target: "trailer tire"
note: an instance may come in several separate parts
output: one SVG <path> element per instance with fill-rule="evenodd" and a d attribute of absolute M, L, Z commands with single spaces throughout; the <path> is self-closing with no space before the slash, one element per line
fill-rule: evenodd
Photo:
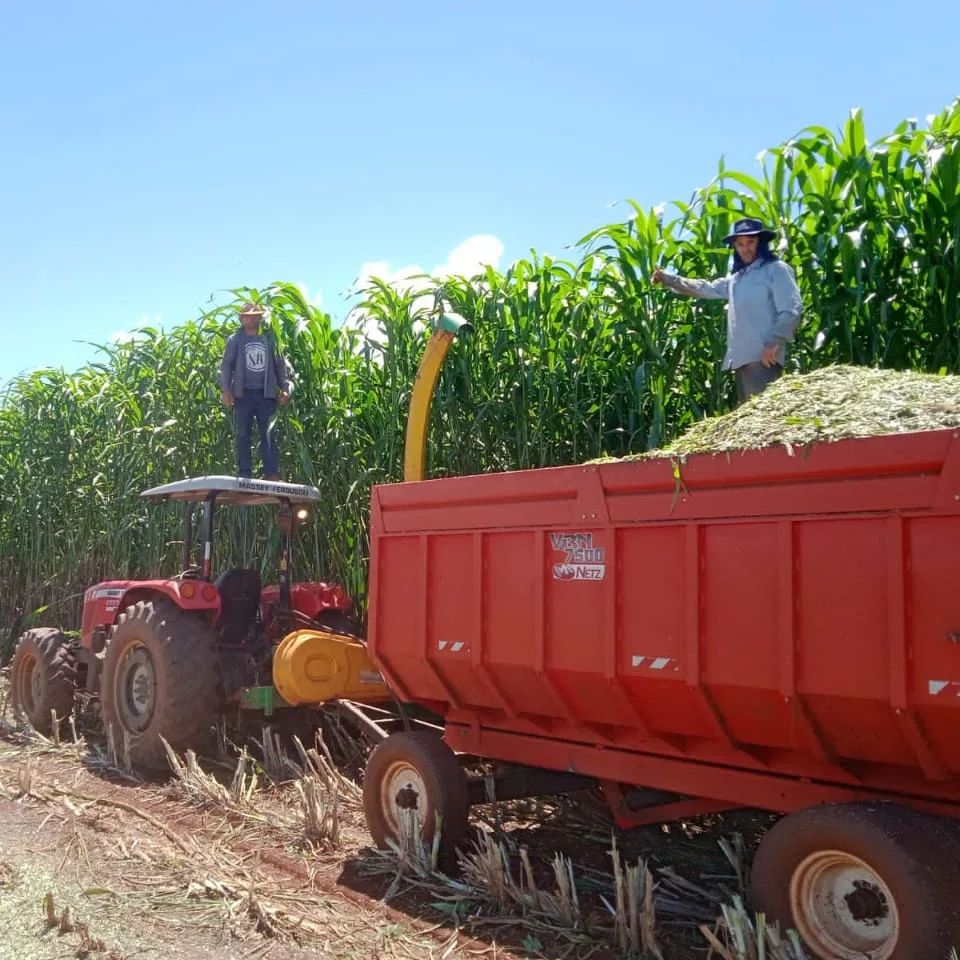
<path fill-rule="evenodd" d="M 22 712 L 32 727 L 43 735 L 49 735 L 53 728 L 52 712 L 56 712 L 59 724 L 72 713 L 76 683 L 75 655 L 72 641 L 56 628 L 35 628 L 25 632 L 18 641 L 11 665 L 11 700 L 15 708 Z"/>
<path fill-rule="evenodd" d="M 751 883 L 754 906 L 785 928 L 795 928 L 814 955 L 825 960 L 926 960 L 947 955 L 951 947 L 960 942 L 960 912 L 948 893 L 957 867 L 955 839 L 939 821 L 893 805 L 859 803 L 814 807 L 787 816 L 773 826 L 760 843 L 752 868 Z"/>
<path fill-rule="evenodd" d="M 363 805 L 369 832 L 378 847 L 387 849 L 390 841 L 400 844 L 407 829 L 403 810 L 415 810 L 424 843 L 432 844 L 439 820 L 441 830 L 440 851 L 444 856 L 451 856 L 466 834 L 468 823 L 468 795 L 465 775 L 455 755 L 435 732 L 416 730 L 391 734 L 375 748 L 367 761 L 363 782 Z"/>
<path fill-rule="evenodd" d="M 208 627 L 198 616 L 187 613 L 166 599 L 135 602 L 119 617 L 106 646 L 101 688 L 102 714 L 105 730 L 112 730 L 116 751 L 124 752 L 126 735 L 131 765 L 145 771 L 166 771 L 170 765 L 161 737 L 176 751 L 202 748 L 209 742 L 217 700 L 218 680 L 216 659 Z"/>

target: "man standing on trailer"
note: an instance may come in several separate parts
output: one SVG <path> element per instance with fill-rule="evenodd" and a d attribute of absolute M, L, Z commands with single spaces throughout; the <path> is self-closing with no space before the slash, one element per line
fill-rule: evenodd
<path fill-rule="evenodd" d="M 727 326 L 727 349 L 721 368 L 734 370 L 739 404 L 762 392 L 783 373 L 787 342 L 792 341 L 801 316 L 802 300 L 792 269 L 770 250 L 770 243 L 777 235 L 759 219 L 744 217 L 736 221 L 724 241 L 733 251 L 733 265 L 730 275 L 711 280 L 688 278 L 670 274 L 658 267 L 652 272 L 652 281 L 682 295 L 707 299 L 723 299 L 728 301 Z"/>
<path fill-rule="evenodd" d="M 221 365 L 220 375 L 221 397 L 224 406 L 233 407 L 236 436 L 236 463 L 238 477 L 252 477 L 251 434 L 254 419 L 258 426 L 263 466 L 263 480 L 280 480 L 279 455 L 275 434 L 277 404 L 286 404 L 289 398 L 289 382 L 285 360 L 280 354 L 272 331 L 260 329 L 265 312 L 262 306 L 248 301 L 239 309 L 240 328 L 228 338 Z"/>

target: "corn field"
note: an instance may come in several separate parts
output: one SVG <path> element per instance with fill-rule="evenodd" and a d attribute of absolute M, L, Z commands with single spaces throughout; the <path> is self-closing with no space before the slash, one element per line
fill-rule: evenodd
<path fill-rule="evenodd" d="M 362 602 L 366 579 L 369 487 L 400 478 L 406 407 L 434 301 L 440 299 L 475 324 L 475 333 L 454 346 L 438 387 L 429 446 L 429 470 L 439 476 L 564 464 L 657 448 L 700 419 L 730 409 L 733 379 L 719 370 L 726 335 L 723 305 L 675 297 L 648 282 L 657 264 L 694 277 L 726 272 L 729 252 L 721 239 L 737 215 L 760 216 L 780 232 L 782 257 L 796 269 L 806 313 L 788 364 L 803 370 L 837 362 L 960 373 L 960 98 L 924 125 L 905 120 L 889 135 L 869 142 L 860 112 L 854 110 L 838 132 L 815 126 L 763 154 L 758 174 L 719 169 L 715 179 L 686 200 L 651 210 L 629 202 L 629 219 L 598 228 L 580 240 L 567 260 L 539 254 L 473 277 L 426 278 L 411 290 L 373 281 L 348 319 L 339 327 L 290 283 L 232 291 L 235 298 L 172 330 L 143 329 L 134 341 L 102 346 L 99 359 L 74 372 L 41 369 L 8 383 L 0 403 L 0 647 L 5 654 L 22 628 L 37 621 L 77 626 L 83 588 L 106 577 L 155 575 L 179 570 L 180 515 L 172 506 L 147 508 L 137 495 L 149 486 L 191 475 L 233 472 L 232 428 L 219 400 L 216 377 L 225 337 L 234 328 L 237 301 L 257 299 L 269 307 L 273 329 L 295 372 L 294 399 L 281 415 L 284 476 L 318 484 L 324 497 L 298 545 L 297 577 L 339 579 Z M 258 566 L 275 578 L 268 525 L 257 510 L 221 510 L 219 560 Z"/>

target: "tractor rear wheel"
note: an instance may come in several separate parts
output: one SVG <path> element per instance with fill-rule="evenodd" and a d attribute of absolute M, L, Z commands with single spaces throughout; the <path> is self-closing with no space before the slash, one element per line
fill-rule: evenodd
<path fill-rule="evenodd" d="M 33 728 L 42 734 L 49 735 L 53 728 L 53 713 L 60 723 L 72 713 L 76 683 L 74 654 L 72 641 L 56 628 L 37 628 L 26 631 L 18 641 L 11 665 L 11 698 L 13 705 L 21 711 Z"/>
<path fill-rule="evenodd" d="M 468 822 L 468 795 L 465 775 L 455 755 L 436 733 L 420 730 L 391 734 L 376 747 L 368 759 L 363 780 L 363 805 L 368 828 L 377 847 L 388 848 L 388 840 L 400 845 L 412 831 L 417 831 L 427 845 L 432 844 L 438 825 L 441 832 L 440 852 L 450 856 L 466 835 Z"/>
<path fill-rule="evenodd" d="M 199 617 L 184 612 L 167 599 L 135 602 L 119 617 L 106 646 L 101 687 L 102 715 L 105 729 L 111 731 L 117 752 L 128 750 L 131 763 L 136 768 L 155 771 L 168 769 L 168 760 L 162 737 L 175 752 L 202 748 L 209 742 L 217 698 L 217 663 L 208 626 Z"/>
<path fill-rule="evenodd" d="M 785 928 L 795 928 L 814 955 L 823 960 L 926 960 L 946 956 L 951 947 L 960 941 L 960 912 L 951 893 L 957 867 L 957 840 L 945 824 L 894 805 L 857 803 L 810 808 L 789 815 L 774 825 L 761 842 L 752 869 L 751 883 L 754 905 Z"/>

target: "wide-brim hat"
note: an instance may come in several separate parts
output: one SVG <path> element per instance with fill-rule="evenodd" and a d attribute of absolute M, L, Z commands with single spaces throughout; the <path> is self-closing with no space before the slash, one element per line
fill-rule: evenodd
<path fill-rule="evenodd" d="M 264 316 L 265 312 L 264 308 L 259 304 L 252 302 L 247 302 L 242 305 L 239 311 L 239 316 L 251 315 Z"/>
<path fill-rule="evenodd" d="M 737 236 L 757 236 L 761 239 L 767 240 L 771 240 L 777 235 L 774 231 L 767 228 L 761 220 L 753 218 L 742 218 L 734 222 L 731 233 L 724 237 L 724 242 L 730 245 Z"/>

